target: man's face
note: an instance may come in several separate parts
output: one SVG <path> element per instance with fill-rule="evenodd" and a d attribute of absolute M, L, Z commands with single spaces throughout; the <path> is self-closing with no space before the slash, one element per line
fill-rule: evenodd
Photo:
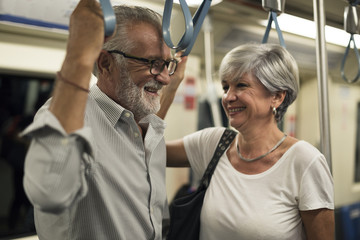
<path fill-rule="evenodd" d="M 120 75 L 115 91 L 116 91 L 117 99 L 122 106 L 133 112 L 136 121 L 137 121 L 149 114 L 156 113 L 160 108 L 160 97 L 159 95 L 161 88 L 169 83 L 170 79 L 168 72 L 166 68 L 162 71 L 160 75 L 155 76 L 150 73 L 150 64 L 134 59 L 126 58 L 127 64 L 127 68 L 120 71 Z M 133 26 L 130 32 L 130 38 L 135 44 L 135 46 L 131 52 L 127 52 L 126 54 L 142 58 L 151 59 L 170 59 L 171 57 L 170 50 L 162 41 L 155 28 L 148 24 L 144 23 Z"/>

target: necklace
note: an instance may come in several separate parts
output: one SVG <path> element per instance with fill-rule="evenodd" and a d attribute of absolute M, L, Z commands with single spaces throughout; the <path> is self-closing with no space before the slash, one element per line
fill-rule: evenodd
<path fill-rule="evenodd" d="M 238 156 L 243 160 L 247 162 L 251 162 L 262 158 L 266 156 L 272 152 L 280 146 L 283 141 L 284 141 L 287 136 L 285 133 L 284 135 L 276 145 L 266 153 L 260 156 L 253 158 L 246 158 L 241 155 L 238 143 L 238 137 L 236 143 Z"/>

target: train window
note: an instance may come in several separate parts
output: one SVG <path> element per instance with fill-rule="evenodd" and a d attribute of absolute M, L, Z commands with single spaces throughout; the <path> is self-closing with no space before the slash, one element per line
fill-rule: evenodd
<path fill-rule="evenodd" d="M 24 160 L 29 141 L 23 138 L 19 138 L 18 135 L 25 127 L 31 123 L 35 112 L 49 97 L 51 93 L 53 85 L 53 80 L 51 79 L 28 77 L 8 75 L 0 75 L 0 167 L 0 189 L 1 193 L 0 204 L 0 239 L 5 238 L 12 238 L 22 236 L 31 235 L 35 233 L 33 214 L 33 209 L 24 192 L 22 183 L 23 175 Z"/>
<path fill-rule="evenodd" d="M 358 102 L 357 107 L 357 122 L 356 139 L 356 148 L 355 165 L 355 182 L 360 182 L 360 102 Z"/>

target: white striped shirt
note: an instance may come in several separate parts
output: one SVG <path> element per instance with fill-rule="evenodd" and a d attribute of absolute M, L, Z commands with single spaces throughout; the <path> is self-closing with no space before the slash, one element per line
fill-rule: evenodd
<path fill-rule="evenodd" d="M 27 194 L 34 206 L 36 227 L 39 239 L 63 240 L 70 239 L 128 239 L 133 240 L 154 239 L 161 240 L 162 220 L 167 204 L 165 182 L 166 153 L 163 135 L 165 123 L 155 115 L 150 115 L 138 122 L 146 132 L 144 142 L 131 112 L 123 108 L 109 98 L 95 85 L 91 89 L 86 107 L 85 126 L 74 133 L 67 134 L 53 114 L 48 110 L 49 100 L 38 112 L 33 123 L 22 134 L 30 135 L 33 139 L 26 159 L 25 166 L 24 186 Z"/>

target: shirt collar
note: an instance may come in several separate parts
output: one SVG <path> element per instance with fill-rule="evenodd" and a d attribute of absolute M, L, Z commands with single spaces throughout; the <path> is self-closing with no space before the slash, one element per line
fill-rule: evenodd
<path fill-rule="evenodd" d="M 123 112 L 128 111 L 110 98 L 104 93 L 102 92 L 96 84 L 95 84 L 91 87 L 90 92 L 90 96 L 93 97 L 99 106 L 103 111 L 113 126 L 115 126 L 115 125 L 123 113 Z"/>
<path fill-rule="evenodd" d="M 147 129 L 146 124 L 147 126 L 150 122 L 152 124 L 153 128 L 158 129 L 165 129 L 166 125 L 165 121 L 163 120 L 155 114 L 150 114 L 140 120 L 139 123 L 139 125 L 142 127 L 146 127 Z"/>

